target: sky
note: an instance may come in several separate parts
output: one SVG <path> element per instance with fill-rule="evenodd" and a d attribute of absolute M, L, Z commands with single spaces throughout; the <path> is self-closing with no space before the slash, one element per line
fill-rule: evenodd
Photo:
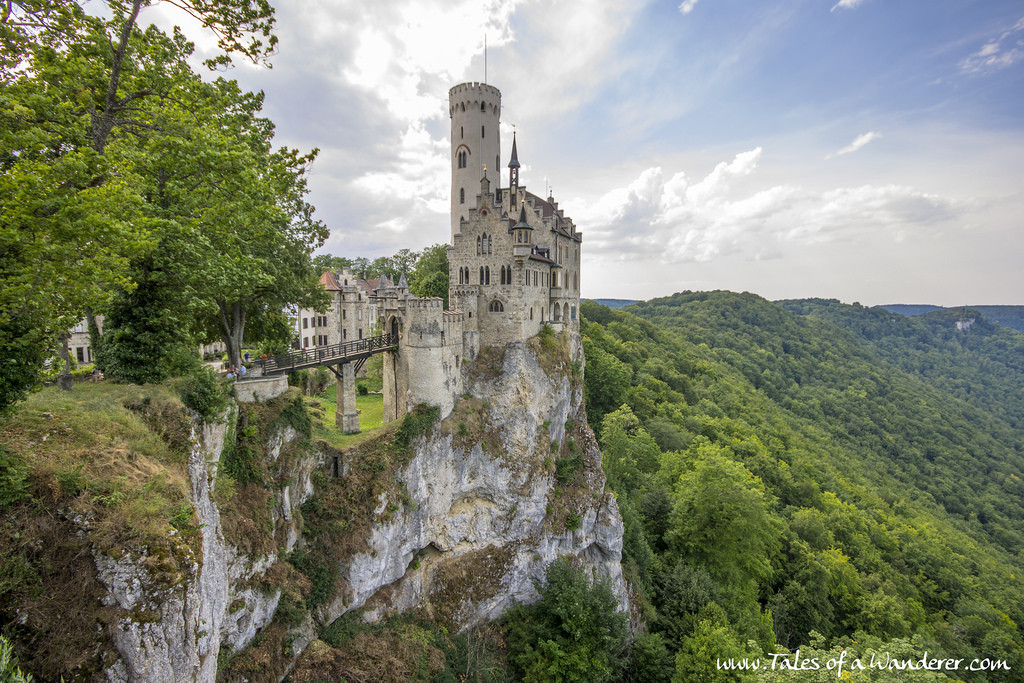
<path fill-rule="evenodd" d="M 321 151 L 311 171 L 309 200 L 332 234 L 319 253 L 373 258 L 450 241 L 449 87 L 485 79 L 484 36 L 487 82 L 502 91 L 502 156 L 510 153 L 513 124 L 517 133 L 521 183 L 537 195 L 552 194 L 583 235 L 582 296 L 589 298 L 648 299 L 686 290 L 748 291 L 772 299 L 820 297 L 867 304 L 1024 305 L 1024 8 L 1020 0 L 687 0 L 671 2 L 632 0 L 276 0 L 279 49 L 270 70 L 240 63 L 227 74 L 244 88 L 266 92 L 264 114 L 276 123 L 278 144 Z M 185 16 L 165 1 L 143 11 L 141 22 L 185 23 Z M 200 59 L 214 48 L 214 39 L 185 24 Z"/>

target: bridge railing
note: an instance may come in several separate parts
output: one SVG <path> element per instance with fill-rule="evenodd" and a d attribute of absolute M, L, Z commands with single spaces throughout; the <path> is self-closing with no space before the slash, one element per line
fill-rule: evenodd
<path fill-rule="evenodd" d="M 261 361 L 265 374 L 284 371 L 321 364 L 329 364 L 350 357 L 364 357 L 374 353 L 398 345 L 398 336 L 390 333 L 379 336 L 350 341 L 332 345 L 294 351 L 283 354 L 277 354 Z"/>

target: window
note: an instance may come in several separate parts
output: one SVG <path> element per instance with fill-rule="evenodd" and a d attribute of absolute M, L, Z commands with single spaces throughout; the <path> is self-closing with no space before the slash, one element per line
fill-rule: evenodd
<path fill-rule="evenodd" d="M 347 339 L 347 330 L 342 330 L 343 334 L 343 340 L 346 339 Z"/>
<path fill-rule="evenodd" d="M 464 204 L 465 202 L 465 192 L 464 188 L 460 188 L 460 204 Z"/>
<path fill-rule="evenodd" d="M 464 131 L 463 127 L 460 126 L 460 139 L 464 138 Z"/>
<path fill-rule="evenodd" d="M 495 300 L 490 303 L 488 311 L 492 312 L 503 312 L 503 305 L 501 301 Z"/>
<path fill-rule="evenodd" d="M 83 363 L 85 359 L 84 352 L 84 347 L 76 347 L 76 356 L 79 363 Z"/>
<path fill-rule="evenodd" d="M 481 285 L 484 284 L 484 270 L 482 266 L 481 266 L 479 270 L 479 282 Z"/>
<path fill-rule="evenodd" d="M 309 345 L 309 341 L 308 337 L 303 337 L 303 348 L 308 347 Z"/>
<path fill-rule="evenodd" d="M 487 236 L 487 253 L 490 254 L 492 253 L 492 238 L 491 236 Z"/>
<path fill-rule="evenodd" d="M 302 321 L 302 325 L 303 329 L 308 329 L 308 318 L 303 317 Z"/>
<path fill-rule="evenodd" d="M 481 137 L 484 138 L 485 136 L 485 127 L 483 126 L 481 126 Z"/>
<path fill-rule="evenodd" d="M 478 255 L 482 254 L 481 253 L 481 237 L 478 236 L 476 239 L 476 244 L 477 248 L 476 250 Z"/>
<path fill-rule="evenodd" d="M 361 327 L 358 331 L 358 337 L 359 339 L 363 339 L 363 330 Z"/>
<path fill-rule="evenodd" d="M 342 311 L 342 318 L 343 320 L 346 319 L 346 311 L 344 308 Z"/>
<path fill-rule="evenodd" d="M 485 266 L 484 269 L 484 277 L 485 279 L 484 284 L 490 284 L 490 277 L 489 266 Z"/>
<path fill-rule="evenodd" d="M 484 102 L 481 102 L 480 109 L 481 112 L 486 112 L 486 106 Z"/>

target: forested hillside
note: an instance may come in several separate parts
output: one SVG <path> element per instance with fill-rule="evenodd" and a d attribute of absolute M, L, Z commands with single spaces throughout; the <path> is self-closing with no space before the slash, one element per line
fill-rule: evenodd
<path fill-rule="evenodd" d="M 796 313 L 824 320 L 852 333 L 886 361 L 975 406 L 1000 417 L 1018 430 L 1024 428 L 1024 339 L 1024 334 L 1010 327 L 996 325 L 981 311 L 969 308 L 937 310 L 912 317 L 890 313 L 883 309 L 845 305 L 833 300 L 810 299 L 778 302 L 785 308 Z"/>
<path fill-rule="evenodd" d="M 614 311 L 590 302 L 584 305 L 588 412 L 602 445 L 610 486 L 616 491 L 626 525 L 626 566 L 646 604 L 649 632 L 636 643 L 631 661 L 635 677 L 675 675 L 676 680 L 743 680 L 739 672 L 718 671 L 714 659 L 800 649 L 805 654 L 886 652 L 895 657 L 920 655 L 1005 659 L 1011 671 L 974 673 L 960 669 L 954 677 L 966 680 L 1018 680 L 1024 664 L 1024 644 L 1017 626 L 1024 617 L 1024 584 L 1020 565 L 1024 544 L 1024 435 L 1021 425 L 1020 336 L 977 319 L 970 329 L 958 330 L 948 311 L 912 321 L 883 311 L 816 301 L 775 304 L 752 295 L 717 292 L 679 294 Z"/>
<path fill-rule="evenodd" d="M 989 320 L 1003 326 L 1024 332 L 1024 306 L 998 305 L 988 306 L 970 306 L 966 308 L 979 312 Z M 877 307 L 887 311 L 901 314 L 907 316 L 915 316 L 935 311 L 942 310 L 950 311 L 963 310 L 963 307 L 957 308 L 944 308 L 939 306 L 927 305 L 890 304 Z"/>

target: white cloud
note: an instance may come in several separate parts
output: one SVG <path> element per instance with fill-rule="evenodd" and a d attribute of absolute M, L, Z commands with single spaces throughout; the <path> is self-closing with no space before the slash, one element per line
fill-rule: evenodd
<path fill-rule="evenodd" d="M 690 182 L 682 171 L 667 178 L 660 167 L 647 168 L 626 186 L 608 192 L 596 202 L 572 210 L 579 225 L 586 226 L 589 252 L 599 257 L 663 263 L 708 262 L 727 255 L 737 255 L 747 260 L 785 257 L 787 247 L 836 242 L 915 240 L 931 235 L 943 222 L 956 218 L 968 208 L 969 201 L 941 197 L 901 185 L 845 187 L 821 191 L 790 185 L 778 185 L 750 192 L 740 180 L 755 174 L 762 155 L 761 147 L 736 155 L 731 161 L 720 163 L 699 182 Z"/>
<path fill-rule="evenodd" d="M 860 135 L 848 145 L 840 149 L 833 154 L 826 155 L 825 159 L 829 159 L 835 156 L 840 156 L 857 151 L 873 141 L 882 137 L 882 133 L 875 131 L 871 131 Z"/>
<path fill-rule="evenodd" d="M 976 73 L 996 71 L 1010 66 L 1024 60 L 1024 42 L 1019 34 L 1024 30 L 1024 17 L 1012 27 L 1001 32 L 999 36 L 990 39 L 978 50 L 963 60 L 960 65 L 962 71 L 966 73 Z"/>
<path fill-rule="evenodd" d="M 699 0 L 683 0 L 678 9 L 683 14 L 689 14 L 694 8 L 698 1 Z"/>
<path fill-rule="evenodd" d="M 830 11 L 834 12 L 838 9 L 852 9 L 856 7 L 861 4 L 863 0 L 841 0 L 832 7 Z"/>

